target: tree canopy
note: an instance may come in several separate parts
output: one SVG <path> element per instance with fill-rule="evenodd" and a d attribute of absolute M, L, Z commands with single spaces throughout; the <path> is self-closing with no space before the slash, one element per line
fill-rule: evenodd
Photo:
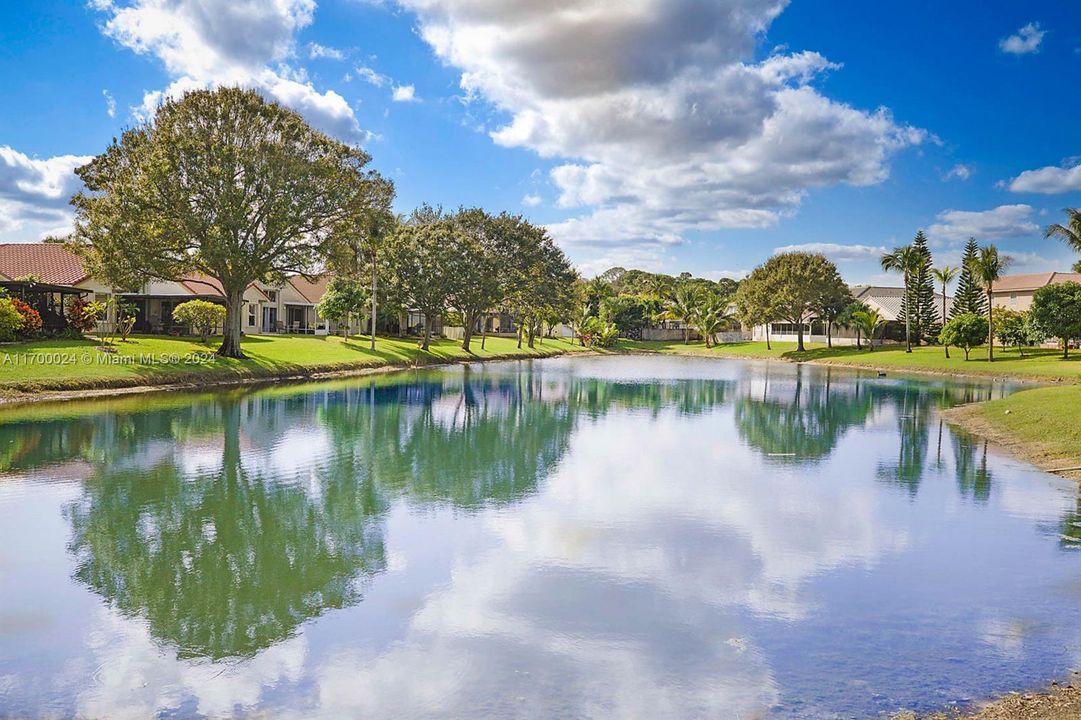
<path fill-rule="evenodd" d="M 164 103 L 151 121 L 126 131 L 101 154 L 76 171 L 88 189 L 71 199 L 76 211 L 76 247 L 86 254 L 92 274 L 119 288 L 134 289 L 153 279 L 179 279 L 190 273 L 203 273 L 219 281 L 226 299 L 227 317 L 221 356 L 243 357 L 239 344 L 243 293 L 251 282 L 280 283 L 288 274 L 312 274 L 322 268 L 332 238 L 354 226 L 359 216 L 386 211 L 393 195 L 393 184 L 365 167 L 371 159 L 363 150 L 341 143 L 312 128 L 295 112 L 265 99 L 255 91 L 226 87 L 213 90 L 196 90 Z"/>

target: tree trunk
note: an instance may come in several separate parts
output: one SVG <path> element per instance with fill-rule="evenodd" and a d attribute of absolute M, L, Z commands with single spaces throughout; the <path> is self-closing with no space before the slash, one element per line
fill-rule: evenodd
<path fill-rule="evenodd" d="M 484 350 L 486 341 L 487 329 L 487 318 L 482 319 L 481 334 L 481 344 L 482 350 Z"/>
<path fill-rule="evenodd" d="M 428 352 L 430 343 L 431 332 L 432 316 L 428 313 L 424 313 L 424 321 L 425 325 L 424 330 L 422 346 L 422 351 Z"/>
<path fill-rule="evenodd" d="M 861 331 L 858 327 L 857 330 L 857 338 L 856 336 L 857 344 L 857 349 L 858 351 L 862 349 L 861 344 Z"/>
<path fill-rule="evenodd" d="M 988 362 L 994 362 L 993 346 L 994 334 L 993 319 L 992 296 L 990 292 L 987 292 L 988 304 L 988 323 L 989 327 L 988 332 Z"/>
<path fill-rule="evenodd" d="M 766 338 L 767 350 L 771 350 L 770 337 L 770 323 L 768 320 L 765 324 L 766 332 Z"/>
<path fill-rule="evenodd" d="M 689 330 L 686 326 L 684 321 L 683 334 L 684 340 L 684 344 L 689 344 Z"/>
<path fill-rule="evenodd" d="M 795 324 L 797 324 L 797 352 L 805 352 L 804 339 L 803 327 L 802 320 L 801 320 Z"/>
<path fill-rule="evenodd" d="M 947 321 L 946 318 L 947 306 L 946 301 L 947 285 L 944 281 L 942 288 L 943 289 L 942 310 L 942 320 L 943 328 Z M 946 359 L 950 359 L 948 344 L 944 343 L 945 355 Z"/>
<path fill-rule="evenodd" d="M 827 344 L 828 348 L 832 348 L 832 321 L 827 321 L 826 328 L 827 326 Z"/>
<path fill-rule="evenodd" d="M 404 312 L 398 312 L 398 337 L 404 337 L 406 331 L 407 317 Z"/>
<path fill-rule="evenodd" d="M 909 284 L 906 278 L 905 300 L 906 329 L 906 353 L 912 353 L 911 334 L 911 318 L 912 312 L 911 293 L 908 286 Z"/>
<path fill-rule="evenodd" d="M 374 351 L 376 346 L 377 303 L 377 291 L 378 287 L 377 278 L 377 269 L 376 254 L 373 247 L 372 260 L 372 285 L 371 308 L 370 333 L 370 349 Z"/>
<path fill-rule="evenodd" d="M 241 359 L 245 358 L 241 348 L 241 327 L 244 286 L 238 288 L 230 288 L 226 290 L 226 308 L 227 312 L 223 332 L 223 343 L 216 353 L 221 357 Z"/>
<path fill-rule="evenodd" d="M 464 322 L 462 347 L 465 352 L 470 352 L 470 345 L 476 313 L 471 312 L 463 314 L 463 320 Z"/>
<path fill-rule="evenodd" d="M 527 340 L 528 348 L 535 348 L 536 325 L 532 320 L 529 324 L 527 336 Z"/>
<path fill-rule="evenodd" d="M 523 337 L 523 329 L 520 323 L 517 328 L 517 348 L 521 350 Z"/>

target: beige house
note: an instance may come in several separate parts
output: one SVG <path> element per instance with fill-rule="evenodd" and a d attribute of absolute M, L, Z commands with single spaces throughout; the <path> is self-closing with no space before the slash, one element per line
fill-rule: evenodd
<path fill-rule="evenodd" d="M 863 303 L 880 314 L 887 324 L 881 336 L 875 342 L 904 341 L 904 328 L 899 319 L 905 291 L 903 287 L 896 287 L 857 285 L 850 288 L 855 300 Z M 775 322 L 770 324 L 769 337 L 770 341 L 797 342 L 798 327 L 794 324 L 786 322 Z M 812 320 L 804 323 L 804 341 L 810 343 L 827 343 L 827 338 L 825 323 L 818 320 Z M 842 328 L 834 325 L 832 329 L 832 343 L 838 345 L 856 345 L 857 336 L 855 328 Z M 754 341 L 766 341 L 766 325 L 759 325 L 754 328 L 752 333 Z M 935 293 L 935 309 L 941 316 L 944 297 L 939 293 Z M 952 307 L 953 297 L 945 297 L 947 315 Z M 861 340 L 866 343 L 866 337 Z"/>
<path fill-rule="evenodd" d="M 1028 311 L 1031 307 L 1035 291 L 1045 286 L 1069 282 L 1081 282 L 1081 273 L 1061 272 L 1044 272 L 1044 273 L 1009 275 L 1003 277 L 992 285 L 992 306 L 1002 306 L 1014 311 Z"/>

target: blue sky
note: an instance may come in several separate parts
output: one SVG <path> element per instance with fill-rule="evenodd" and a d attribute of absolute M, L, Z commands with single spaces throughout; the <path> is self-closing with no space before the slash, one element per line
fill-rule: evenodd
<path fill-rule="evenodd" d="M 556 0 L 546 3 L 523 0 L 96 0 L 87 4 L 45 1 L 10 4 L 0 34 L 0 241 L 31 241 L 71 226 L 66 199 L 79 185 L 71 169 L 100 150 L 124 127 L 140 122 L 164 96 L 216 84 L 245 84 L 297 109 L 315 125 L 372 153 L 374 166 L 396 182 L 400 212 L 425 202 L 521 212 L 549 229 L 587 276 L 616 264 L 670 272 L 739 276 L 782 247 L 825 251 L 851 281 L 884 281 L 876 261 L 880 252 L 927 230 L 938 262 L 956 264 L 959 247 L 970 234 L 1013 254 L 1017 272 L 1065 269 L 1076 259 L 1065 246 L 1042 239 L 1042 227 L 1081 201 L 1080 97 L 1071 88 L 1081 74 L 1081 9 L 1069 1 L 865 3 L 854 0 Z"/>

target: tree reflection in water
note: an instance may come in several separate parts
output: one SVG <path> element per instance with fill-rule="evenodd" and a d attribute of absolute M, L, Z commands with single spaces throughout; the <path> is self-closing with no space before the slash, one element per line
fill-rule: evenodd
<path fill-rule="evenodd" d="M 77 578 L 123 613 L 144 618 L 153 636 L 185 657 L 247 657 L 292 635 L 307 619 L 360 601 L 366 580 L 386 570 L 384 515 L 398 498 L 414 505 L 442 504 L 467 512 L 516 503 L 534 493 L 567 452 L 577 424 L 595 420 L 614 410 L 695 415 L 731 405 L 739 434 L 747 446 L 778 463 L 802 464 L 827 458 L 847 431 L 889 411 L 895 415 L 900 437 L 897 461 L 878 466 L 877 475 L 916 493 L 927 462 L 933 407 L 986 397 L 986 386 L 952 384 L 943 388 L 907 382 L 881 382 L 856 375 L 800 367 L 730 379 L 618 380 L 541 372 L 526 364 L 519 369 L 418 372 L 403 378 L 384 377 L 301 387 L 238 391 L 195 398 L 162 397 L 106 413 L 0 425 L 0 472 L 49 468 L 49 475 L 84 478 L 81 497 L 68 508 Z M 985 449 L 978 462 L 974 444 L 954 437 L 953 446 L 959 493 L 983 502 L 990 493 Z M 942 464 L 941 430 L 935 462 Z"/>

